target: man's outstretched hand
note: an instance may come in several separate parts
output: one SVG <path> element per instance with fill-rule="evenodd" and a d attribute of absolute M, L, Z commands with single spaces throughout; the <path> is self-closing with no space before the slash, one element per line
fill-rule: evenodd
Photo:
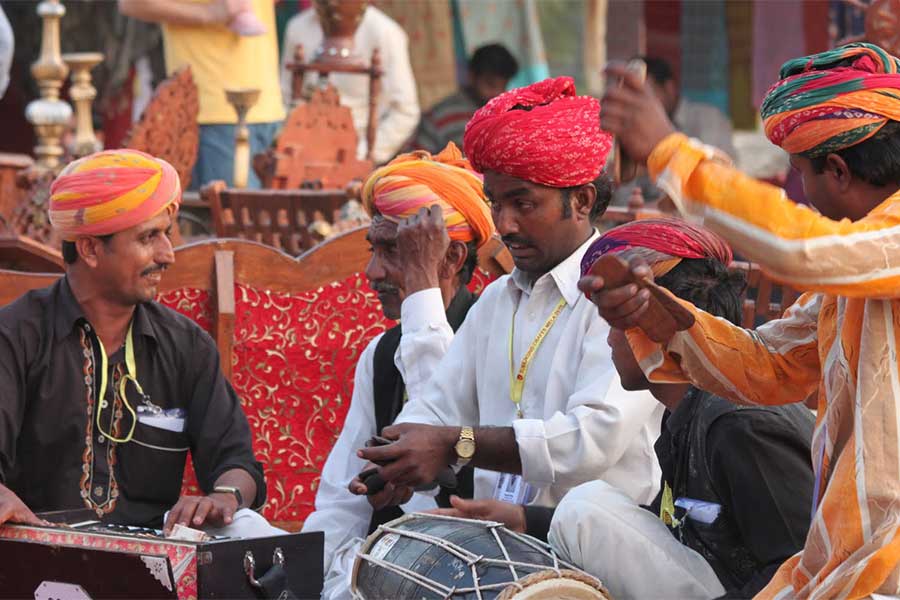
<path fill-rule="evenodd" d="M 659 142 L 676 130 L 667 115 L 663 106 L 650 87 L 649 83 L 644 82 L 637 74 L 628 71 L 624 65 L 609 65 L 606 70 L 607 90 L 601 101 L 601 128 L 614 135 L 630 159 L 639 164 L 645 164 L 647 159 Z M 615 85 L 616 80 L 621 80 L 621 85 Z"/>
<path fill-rule="evenodd" d="M 459 437 L 460 428 L 407 423 L 402 423 L 384 428 L 381 435 L 385 438 L 392 440 L 391 444 L 360 449 L 357 453 L 359 457 L 380 466 L 379 473 L 381 478 L 397 487 L 416 487 L 434 482 L 440 473 L 456 460 L 454 447 Z M 359 495 L 366 493 L 363 485 L 357 485 L 359 479 L 354 479 L 349 486 L 350 492 Z"/>
<path fill-rule="evenodd" d="M 600 275 L 587 274 L 578 281 L 578 288 L 588 296 L 597 307 L 600 315 L 612 328 L 625 330 L 646 325 L 642 318 L 649 308 L 650 294 L 649 290 L 639 288 L 635 283 L 628 283 L 624 285 L 611 285 Z M 638 280 L 652 278 L 652 271 L 645 261 L 635 256 L 630 259 L 628 267 L 634 277 Z"/>
<path fill-rule="evenodd" d="M 41 519 L 36 516 L 14 492 L 4 486 L 0 485 L 0 524 L 7 522 L 32 525 L 48 525 L 48 522 Z"/>
<path fill-rule="evenodd" d="M 462 518 L 499 522 L 504 524 L 508 529 L 520 533 L 525 533 L 526 529 L 525 511 L 523 506 L 493 499 L 473 500 L 463 499 L 455 495 L 450 497 L 451 508 L 441 508 L 427 511 L 432 514 Z"/>

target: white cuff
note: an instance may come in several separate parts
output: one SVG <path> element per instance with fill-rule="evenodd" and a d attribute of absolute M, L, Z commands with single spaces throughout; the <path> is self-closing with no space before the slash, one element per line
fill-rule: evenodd
<path fill-rule="evenodd" d="M 525 481 L 534 485 L 541 486 L 552 485 L 555 479 L 555 475 L 547 441 L 544 421 L 540 419 L 516 419 L 512 423 L 519 451 L 522 470 L 522 476 Z"/>
<path fill-rule="evenodd" d="M 426 328 L 437 329 L 442 325 L 447 325 L 447 320 L 441 290 L 437 288 L 429 288 L 412 294 L 404 299 L 401 305 L 401 321 L 404 333 L 415 332 Z"/>

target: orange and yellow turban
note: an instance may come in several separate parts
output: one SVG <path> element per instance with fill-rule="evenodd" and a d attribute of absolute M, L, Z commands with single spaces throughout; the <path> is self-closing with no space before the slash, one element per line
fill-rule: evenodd
<path fill-rule="evenodd" d="M 364 184 L 362 194 L 363 204 L 370 215 L 377 213 L 389 220 L 396 222 L 416 214 L 420 208 L 438 204 L 441 208 L 450 239 L 465 242 L 474 241 L 480 247 L 494 234 L 494 227 L 488 204 L 483 191 L 482 176 L 475 172 L 454 143 L 450 142 L 442 152 L 433 156 L 423 150 L 399 156 L 386 165 L 372 172 Z"/>
<path fill-rule="evenodd" d="M 900 121 L 900 61 L 876 45 L 865 43 L 854 43 L 821 53 L 787 61 L 781 68 L 781 79 L 768 91 L 760 109 L 767 138 L 789 153 L 814 158 L 852 146 L 872 137 L 889 121 Z"/>
<path fill-rule="evenodd" d="M 136 150 L 120 149 L 99 152 L 77 160 L 66 166 L 53 182 L 50 189 L 49 216 L 51 223 L 64 239 L 71 241 L 82 235 L 105 235 L 122 231 L 151 219 L 166 209 L 176 209 L 181 202 L 181 188 L 178 174 L 168 162 Z"/>

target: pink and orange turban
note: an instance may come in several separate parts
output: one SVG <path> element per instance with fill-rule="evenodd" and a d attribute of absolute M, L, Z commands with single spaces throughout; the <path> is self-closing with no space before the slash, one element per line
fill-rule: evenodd
<path fill-rule="evenodd" d="M 399 156 L 386 165 L 372 172 L 364 184 L 362 194 L 363 204 L 370 215 L 378 213 L 393 222 L 415 215 L 420 208 L 436 204 L 441 206 L 450 239 L 464 242 L 475 241 L 479 247 L 492 237 L 494 228 L 488 204 L 483 192 L 482 178 L 463 157 L 456 145 L 451 142 L 442 152 L 434 156 L 422 150 Z"/>
<path fill-rule="evenodd" d="M 149 220 L 167 209 L 176 210 L 181 200 L 181 189 L 178 174 L 168 162 L 136 150 L 120 149 L 99 152 L 77 160 L 66 166 L 53 182 L 50 189 L 49 216 L 51 223 L 64 239 L 71 241 L 81 235 L 105 235 L 119 232 Z"/>
<path fill-rule="evenodd" d="M 766 134 L 771 141 L 790 153 L 815 158 L 858 144 L 876 134 L 889 120 L 900 121 L 900 62 L 879 47 L 869 43 L 854 43 L 822 53 L 790 60 L 781 67 L 780 80 L 768 92 L 760 108 Z"/>
<path fill-rule="evenodd" d="M 582 275 L 587 274 L 595 262 L 603 255 L 627 250 L 636 254 L 645 260 L 655 277 L 661 277 L 670 271 L 684 259 L 713 258 L 728 266 L 732 261 L 733 257 L 731 248 L 722 238 L 710 231 L 693 225 L 681 219 L 669 218 L 653 218 L 651 219 L 640 219 L 611 229 L 598 238 L 590 245 L 581 262 Z"/>
<path fill-rule="evenodd" d="M 494 98 L 475 113 L 465 128 L 464 152 L 478 172 L 490 170 L 551 187 L 570 187 L 592 182 L 600 175 L 612 144 L 612 137 L 600 129 L 600 104 L 596 98 L 585 96 L 577 96 L 573 80 L 569 77 L 558 77 L 506 92 Z"/>

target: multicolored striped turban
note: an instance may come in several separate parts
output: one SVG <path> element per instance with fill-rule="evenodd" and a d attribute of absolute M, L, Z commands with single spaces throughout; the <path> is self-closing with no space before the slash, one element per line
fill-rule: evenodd
<path fill-rule="evenodd" d="M 50 189 L 49 218 L 53 226 L 65 240 L 73 241 L 76 237 L 84 235 L 93 236 L 112 234 L 145 222 L 167 209 L 176 210 L 181 200 L 181 187 L 177 172 L 168 162 L 136 150 L 120 149 L 99 152 L 77 160 L 66 166 L 53 182 Z"/>
<path fill-rule="evenodd" d="M 442 152 L 434 156 L 423 150 L 399 156 L 386 165 L 372 172 L 363 186 L 362 195 L 363 204 L 370 215 L 377 213 L 389 220 L 396 222 L 414 215 L 422 208 L 436 204 L 441 207 L 450 239 L 464 242 L 475 241 L 479 248 L 492 237 L 494 228 L 488 204 L 484 195 L 482 178 L 463 157 L 457 146 L 451 141 Z"/>
<path fill-rule="evenodd" d="M 598 238 L 590 245 L 581 262 L 582 275 L 587 274 L 598 259 L 608 253 L 628 251 L 641 257 L 650 267 L 655 277 L 661 277 L 670 271 L 684 259 L 713 258 L 726 265 L 732 263 L 733 257 L 731 248 L 721 237 L 710 231 L 676 218 L 652 218 L 633 221 L 611 229 Z"/>
<path fill-rule="evenodd" d="M 876 45 L 865 43 L 854 43 L 829 51 L 788 61 L 781 67 L 780 80 L 768 92 L 762 104 L 761 114 L 768 139 L 790 153 L 815 158 L 855 145 L 875 135 L 889 120 L 900 121 L 900 61 Z"/>
<path fill-rule="evenodd" d="M 464 150 L 475 169 L 482 173 L 490 170 L 543 185 L 557 188 L 577 186 L 592 182 L 600 175 L 612 145 L 612 137 L 600 128 L 600 102 L 591 96 L 576 96 L 575 85 L 571 77 L 559 77 L 541 81 L 526 87 L 510 90 L 494 98 L 474 114 L 464 130 Z"/>

